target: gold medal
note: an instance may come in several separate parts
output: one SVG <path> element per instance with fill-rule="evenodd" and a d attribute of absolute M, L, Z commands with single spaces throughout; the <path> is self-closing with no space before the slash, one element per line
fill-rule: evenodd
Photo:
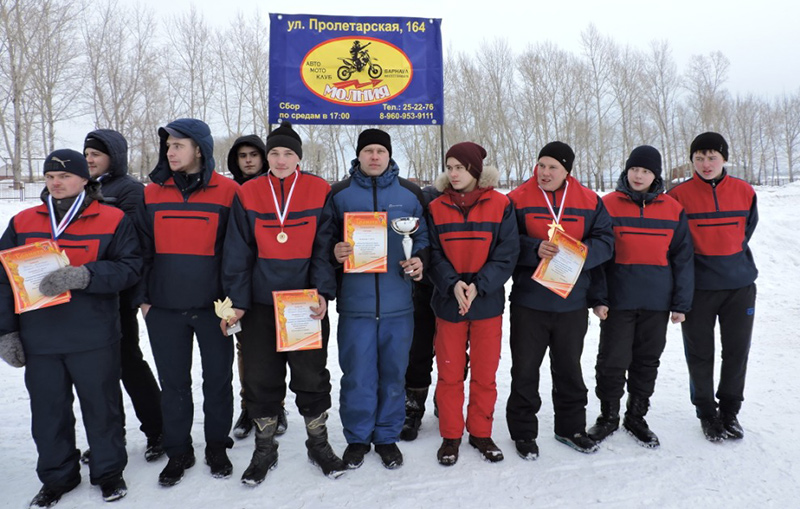
<path fill-rule="evenodd" d="M 288 238 L 288 236 L 285 232 L 281 231 L 277 236 L 277 241 L 282 244 L 287 242 Z"/>
<path fill-rule="evenodd" d="M 555 222 L 548 224 L 549 229 L 548 230 L 548 240 L 552 240 L 553 237 L 556 230 L 559 230 L 563 232 L 565 231 L 561 224 Z"/>

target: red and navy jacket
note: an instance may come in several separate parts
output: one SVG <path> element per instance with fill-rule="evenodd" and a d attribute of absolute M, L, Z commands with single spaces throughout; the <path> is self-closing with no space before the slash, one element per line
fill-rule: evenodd
<path fill-rule="evenodd" d="M 434 289 L 431 304 L 437 317 L 450 322 L 459 322 L 492 318 L 502 314 L 505 307 L 505 296 L 504 285 L 513 273 L 519 253 L 519 236 L 513 207 L 508 197 L 492 189 L 488 188 L 465 215 L 449 194 L 443 194 L 429 204 L 429 231 L 431 246 L 429 276 L 434 285 Z M 458 304 L 453 291 L 458 281 L 476 285 L 478 293 L 467 314 L 462 316 L 458 312 Z M 481 187 L 488 187 L 483 180 L 484 175 L 498 170 L 486 166 L 481 177 Z"/>
<path fill-rule="evenodd" d="M 663 193 L 663 183 L 657 192 L 644 194 L 632 192 L 622 181 L 627 175 L 623 172 L 617 190 L 603 197 L 603 202 L 612 220 L 614 235 L 614 258 L 592 272 L 592 287 L 590 291 L 590 305 L 605 305 L 614 310 L 637 310 L 670 311 L 683 313 L 690 312 L 694 288 L 693 248 L 686 216 L 681 205 L 676 201 Z"/>
<path fill-rule="evenodd" d="M 196 143 L 202 155 L 202 165 L 197 185 L 189 186 L 184 194 L 176 184 L 167 157 L 167 139 L 169 135 L 164 128 L 159 129 L 160 146 L 158 163 L 149 176 L 151 181 L 145 189 L 146 216 L 141 231 L 145 268 L 145 273 L 138 288 L 136 304 L 147 303 L 166 309 L 186 309 L 211 307 L 216 299 L 224 299 L 221 280 L 222 251 L 231 205 L 239 190 L 238 184 L 214 171 L 213 140 L 208 126 L 198 119 L 182 118 L 169 123 L 167 127 L 182 133 Z"/>
<path fill-rule="evenodd" d="M 234 181 L 212 171 L 208 183 L 193 192 L 185 199 L 171 176 L 162 183 L 152 182 L 145 189 L 146 222 L 143 231 L 143 247 L 146 271 L 142 301 L 161 308 L 176 309 L 206 308 L 213 305 L 214 300 L 224 299 L 221 280 L 222 251 L 228 223 L 230 207 L 240 187 Z"/>
<path fill-rule="evenodd" d="M 280 180 L 270 173 L 247 181 L 240 190 L 240 196 L 234 199 L 224 246 L 223 267 L 223 289 L 236 308 L 250 309 L 253 301 L 268 305 L 273 305 L 272 291 L 293 290 L 315 288 L 328 301 L 335 299 L 336 287 L 335 272 L 330 260 L 332 219 L 325 206 L 330 196 L 331 186 L 323 179 L 307 172 L 299 172 Z M 289 236 L 285 243 L 279 243 L 277 237 L 281 229 L 269 182 L 271 181 L 282 210 L 296 177 L 297 182 L 289 204 L 283 230 Z"/>
<path fill-rule="evenodd" d="M 0 270 L 0 336 L 18 330 L 27 354 L 57 354 L 81 352 L 104 347 L 118 342 L 121 338 L 118 293 L 138 282 L 142 268 L 142 259 L 135 227 L 121 210 L 92 201 L 68 226 L 56 242 L 67 255 L 72 266 L 84 266 L 91 275 L 89 285 L 83 290 L 71 290 L 71 299 L 68 303 L 26 312 L 19 315 L 14 314 L 13 294 L 5 272 Z M 0 251 L 52 238 L 49 213 L 46 204 L 24 210 L 13 217 L 0 241 Z"/>
<path fill-rule="evenodd" d="M 722 177 L 714 181 L 708 181 L 696 175 L 692 178 L 672 188 L 668 193 L 682 205 L 686 212 L 694 246 L 695 286 L 696 290 L 727 290 L 741 288 L 752 284 L 757 277 L 758 272 L 748 244 L 758 222 L 756 194 L 752 186 L 743 180 L 729 176 L 724 170 Z"/>
<path fill-rule="evenodd" d="M 559 312 L 573 311 L 587 307 L 587 294 L 591 279 L 589 271 L 610 259 L 613 252 L 613 235 L 610 218 L 599 196 L 591 190 L 583 186 L 572 176 L 566 177 L 569 183 L 564 210 L 560 223 L 566 233 L 585 244 L 589 249 L 582 272 L 571 293 L 565 299 L 531 279 L 533 274 L 541 259 L 538 255 L 538 248 L 542 241 L 548 239 L 549 224 L 554 221 L 550 213 L 543 193 L 537 182 L 535 169 L 534 176 L 508 194 L 514 205 L 520 237 L 520 254 L 514 273 L 510 302 L 538 311 Z M 553 192 L 546 193 L 557 216 L 565 186 Z"/>

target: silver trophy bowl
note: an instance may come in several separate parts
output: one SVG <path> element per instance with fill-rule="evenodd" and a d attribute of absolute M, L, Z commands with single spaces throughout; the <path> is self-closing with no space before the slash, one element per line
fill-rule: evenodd
<path fill-rule="evenodd" d="M 402 217 L 391 220 L 391 228 L 398 234 L 403 235 L 402 244 L 406 260 L 410 259 L 413 246 L 413 241 L 410 236 L 417 231 L 419 227 L 419 218 L 415 217 Z"/>

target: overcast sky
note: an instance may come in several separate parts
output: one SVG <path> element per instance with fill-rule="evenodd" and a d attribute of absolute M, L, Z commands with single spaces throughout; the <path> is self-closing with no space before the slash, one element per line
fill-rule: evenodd
<path fill-rule="evenodd" d="M 580 52 L 580 33 L 593 22 L 601 34 L 610 36 L 619 44 L 647 50 L 650 41 L 666 39 L 670 44 L 679 71 L 683 71 L 691 55 L 721 51 L 731 62 L 727 86 L 730 92 L 773 97 L 784 92 L 792 93 L 800 89 L 800 30 L 796 27 L 800 17 L 800 3 L 792 0 L 671 0 L 653 2 L 629 0 L 491 0 L 478 2 L 473 0 L 403 0 L 395 2 L 366 1 L 304 0 L 289 2 L 261 0 L 138 0 L 164 16 L 187 11 L 193 3 L 210 24 L 228 27 L 238 11 L 254 15 L 258 11 L 266 19 L 269 12 L 293 14 L 318 14 L 356 16 L 389 16 L 442 18 L 443 49 L 467 52 L 475 52 L 483 41 L 499 38 L 506 38 L 516 53 L 521 52 L 527 45 L 548 40 L 575 54 Z"/>

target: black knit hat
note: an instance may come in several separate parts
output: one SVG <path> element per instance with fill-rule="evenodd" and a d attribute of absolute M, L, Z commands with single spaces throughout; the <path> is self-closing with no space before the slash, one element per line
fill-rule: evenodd
<path fill-rule="evenodd" d="M 59 171 L 71 173 L 87 180 L 91 178 L 89 171 L 87 162 L 83 154 L 71 149 L 62 149 L 54 151 L 47 156 L 43 165 L 43 171 L 45 174 L 51 171 Z"/>
<path fill-rule="evenodd" d="M 391 136 L 383 130 L 371 128 L 363 131 L 359 134 L 356 151 L 357 158 L 363 148 L 372 144 L 377 144 L 386 148 L 391 158 L 392 153 Z"/>
<path fill-rule="evenodd" d="M 706 132 L 699 135 L 692 141 L 690 149 L 690 161 L 692 158 L 694 153 L 698 151 L 714 150 L 720 153 L 726 162 L 728 159 L 728 145 L 723 136 L 715 132 Z"/>
<path fill-rule="evenodd" d="M 483 168 L 483 160 L 487 154 L 486 150 L 481 146 L 472 142 L 461 142 L 450 147 L 446 154 L 445 159 L 453 157 L 466 167 L 467 171 L 476 179 L 480 179 Z"/>
<path fill-rule="evenodd" d="M 302 149 L 302 141 L 300 137 L 292 128 L 291 122 L 283 121 L 280 126 L 269 133 L 267 137 L 266 148 L 267 154 L 272 149 L 278 147 L 283 147 L 288 148 L 295 152 L 301 160 L 303 156 Z"/>
<path fill-rule="evenodd" d="M 565 143 L 558 141 L 554 141 L 545 145 L 540 151 L 537 157 L 537 160 L 546 156 L 554 158 L 563 165 L 567 172 L 571 172 L 572 167 L 575 157 L 574 153 L 570 146 Z"/>
<path fill-rule="evenodd" d="M 660 178 L 662 173 L 662 158 L 660 152 L 654 147 L 647 145 L 643 145 L 633 149 L 625 164 L 625 171 L 633 167 L 645 168 L 654 173 L 657 178 Z"/>
<path fill-rule="evenodd" d="M 84 152 L 89 148 L 97 150 L 105 154 L 109 155 L 109 150 L 106 144 L 101 140 L 97 138 L 92 136 L 88 136 L 85 140 L 84 145 Z"/>

